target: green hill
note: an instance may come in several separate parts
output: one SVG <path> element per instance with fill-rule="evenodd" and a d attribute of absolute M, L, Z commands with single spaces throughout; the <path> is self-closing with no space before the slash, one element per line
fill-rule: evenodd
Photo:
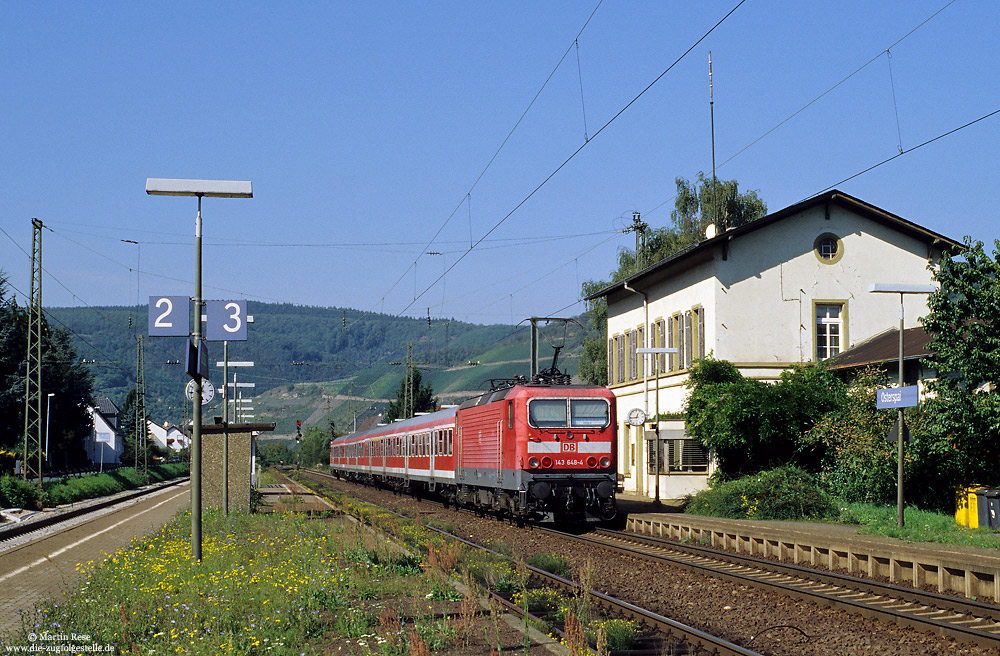
<path fill-rule="evenodd" d="M 408 342 L 412 344 L 413 360 L 442 403 L 458 403 L 488 385 L 490 379 L 526 375 L 530 372 L 530 330 L 526 326 L 478 325 L 449 320 L 411 319 L 347 309 L 248 302 L 248 314 L 254 317 L 247 341 L 229 343 L 229 361 L 254 361 L 254 368 L 230 368 L 240 382 L 252 382 L 256 387 L 242 390 L 245 396 L 253 397 L 253 421 L 275 421 L 277 434 L 294 434 L 296 419 L 304 425 L 327 428 L 332 420 L 340 432 L 383 410 L 403 379 Z M 92 364 L 96 396 L 106 396 L 121 405 L 136 379 L 136 334 L 146 334 L 147 307 L 47 308 L 54 322 L 72 329 L 79 355 Z M 191 411 L 183 389 L 189 379 L 184 371 L 185 337 L 143 337 L 147 408 L 153 420 L 183 423 Z M 576 375 L 584 328 L 570 322 L 559 368 Z M 539 368 L 550 367 L 553 351 L 544 338 L 562 341 L 563 329 L 559 323 L 540 327 Z M 209 342 L 210 378 L 217 387 L 222 384 L 222 343 Z M 218 395 L 204 410 L 206 418 L 223 413 Z"/>

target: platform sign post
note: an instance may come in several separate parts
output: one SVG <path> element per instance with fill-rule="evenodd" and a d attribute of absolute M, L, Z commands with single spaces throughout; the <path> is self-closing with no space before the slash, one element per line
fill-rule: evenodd
<path fill-rule="evenodd" d="M 905 386 L 903 387 L 876 389 L 876 405 L 877 409 L 897 409 L 909 407 L 916 407 L 919 403 L 918 386 Z"/>
<path fill-rule="evenodd" d="M 655 482 L 654 505 L 660 505 L 659 485 L 660 483 L 660 457 L 661 445 L 659 435 L 659 371 L 657 371 L 656 381 L 655 406 L 655 414 L 654 429 L 656 442 L 655 449 Z M 643 347 L 635 349 L 637 354 L 643 356 L 648 355 L 671 354 L 678 353 L 679 349 L 675 347 Z M 648 370 L 644 363 L 643 370 L 645 374 Z"/>
<path fill-rule="evenodd" d="M 197 213 L 195 219 L 195 236 L 194 323 L 192 336 L 196 344 L 200 344 L 202 336 L 201 315 L 203 301 L 202 292 L 202 240 L 203 224 L 201 211 L 203 198 L 253 198 L 252 183 L 247 181 L 146 178 L 146 191 L 147 195 L 188 196 L 197 197 Z M 195 377 L 196 391 L 192 406 L 191 465 L 191 537 L 192 559 L 195 563 L 202 561 L 201 453 L 201 423 L 202 419 L 201 396 L 201 377 Z"/>
<path fill-rule="evenodd" d="M 904 374 L 903 336 L 904 332 L 904 294 L 929 294 L 937 291 L 936 285 L 914 284 L 874 283 L 869 288 L 869 293 L 899 293 L 899 345 L 898 368 L 898 388 L 899 398 L 896 402 L 896 393 L 887 394 L 887 402 L 891 401 L 895 405 L 877 405 L 877 408 L 887 407 L 897 407 L 898 414 L 897 421 L 899 425 L 897 444 L 897 524 L 899 528 L 904 528 L 904 501 L 903 478 L 904 442 L 905 425 L 902 408 L 911 406 L 903 404 Z M 906 392 L 907 403 L 912 393 Z M 912 406 L 918 405 L 915 399 Z M 879 390 L 880 395 L 885 390 Z"/>

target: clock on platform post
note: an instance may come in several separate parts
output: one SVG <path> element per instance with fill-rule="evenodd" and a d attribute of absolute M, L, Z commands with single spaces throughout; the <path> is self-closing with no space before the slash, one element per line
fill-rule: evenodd
<path fill-rule="evenodd" d="M 632 408 L 627 415 L 627 423 L 633 426 L 641 426 L 645 423 L 647 416 L 645 412 L 640 408 Z"/>
<path fill-rule="evenodd" d="M 209 379 L 203 377 L 201 394 L 202 398 L 202 405 L 208 404 L 215 397 L 215 390 L 214 386 Z M 185 388 L 186 397 L 193 402 L 196 385 L 194 380 L 192 379 L 187 384 Z"/>

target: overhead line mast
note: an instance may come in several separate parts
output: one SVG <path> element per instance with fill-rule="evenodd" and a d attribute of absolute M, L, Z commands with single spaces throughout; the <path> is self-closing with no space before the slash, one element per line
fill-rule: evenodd
<path fill-rule="evenodd" d="M 37 477 L 37 485 L 41 487 L 42 481 L 41 367 L 42 270 L 41 260 L 42 231 L 43 225 L 39 219 L 33 218 L 31 265 L 31 277 L 28 301 L 27 347 L 25 393 L 25 423 L 22 473 L 24 480 Z"/>

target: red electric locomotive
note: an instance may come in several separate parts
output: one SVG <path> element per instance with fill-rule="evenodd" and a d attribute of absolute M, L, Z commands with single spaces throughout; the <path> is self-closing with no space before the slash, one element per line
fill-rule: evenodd
<path fill-rule="evenodd" d="M 385 486 L 419 495 L 432 493 L 458 505 L 524 520 L 611 520 L 616 514 L 616 427 L 614 395 L 606 388 L 530 382 L 516 379 L 452 408 L 341 437 L 331 444 L 331 471 L 339 477 Z"/>

